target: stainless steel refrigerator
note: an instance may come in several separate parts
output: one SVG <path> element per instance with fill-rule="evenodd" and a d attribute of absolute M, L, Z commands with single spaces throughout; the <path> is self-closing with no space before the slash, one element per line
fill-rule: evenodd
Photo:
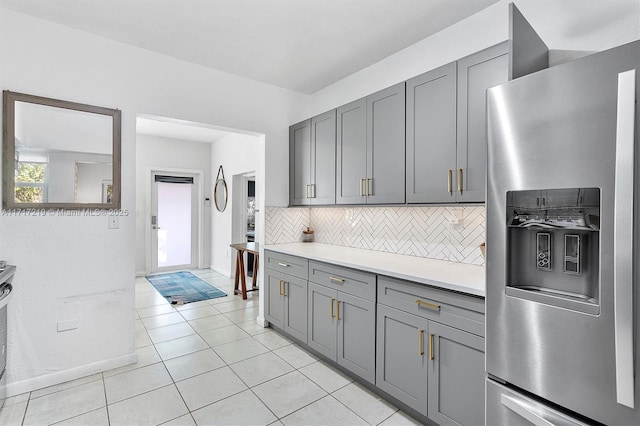
<path fill-rule="evenodd" d="M 486 348 L 486 425 L 575 424 L 640 425 L 640 358 L 640 161 L 639 129 L 640 113 L 636 100 L 640 98 L 640 40 L 526 76 L 488 90 L 488 132 Z"/>

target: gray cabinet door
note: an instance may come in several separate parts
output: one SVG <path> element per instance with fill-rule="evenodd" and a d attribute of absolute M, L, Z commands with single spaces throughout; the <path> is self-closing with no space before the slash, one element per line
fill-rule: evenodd
<path fill-rule="evenodd" d="M 368 174 L 365 189 L 368 204 L 399 203 L 405 203 L 405 83 L 403 82 L 366 97 L 367 99 L 367 149 L 366 153 Z"/>
<path fill-rule="evenodd" d="M 266 269 L 265 278 L 266 285 L 265 298 L 265 318 L 276 327 L 283 329 L 284 327 L 284 300 L 282 295 L 283 283 L 283 274 Z"/>
<path fill-rule="evenodd" d="M 363 181 L 367 176 L 366 152 L 367 148 L 366 123 L 366 97 L 337 108 L 336 125 L 337 130 L 336 143 L 336 204 L 366 204 Z"/>
<path fill-rule="evenodd" d="M 338 296 L 336 317 L 338 326 L 337 335 L 337 363 L 348 369 L 371 383 L 375 385 L 375 303 L 361 298 L 338 292 Z"/>
<path fill-rule="evenodd" d="M 289 195 L 290 205 L 308 205 L 309 201 L 311 180 L 311 120 L 306 120 L 290 127 L 289 132 L 289 169 L 290 173 L 289 186 Z"/>
<path fill-rule="evenodd" d="M 308 330 L 307 343 L 311 348 L 316 350 L 327 357 L 335 361 L 336 357 L 337 329 L 337 318 L 336 311 L 337 291 L 312 283 L 308 283 Z"/>
<path fill-rule="evenodd" d="M 428 418 L 441 425 L 474 425 L 483 424 L 484 418 L 485 373 L 484 368 L 484 339 L 478 336 L 434 322 L 429 322 L 429 338 L 432 339 L 433 360 L 429 361 L 428 384 Z"/>
<path fill-rule="evenodd" d="M 454 62 L 408 80 L 406 86 L 406 203 L 428 203 L 455 202 L 455 196 L 453 189 L 453 174 L 456 168 L 456 63 Z"/>
<path fill-rule="evenodd" d="M 428 356 L 426 350 L 428 327 L 428 320 L 379 304 L 377 304 L 377 336 L 376 349 L 377 355 L 376 386 L 421 413 L 427 415 L 427 370 Z"/>
<path fill-rule="evenodd" d="M 508 41 L 471 55 L 458 61 L 457 144 L 457 167 L 454 180 L 457 184 L 454 188 L 458 202 L 484 202 L 486 189 L 487 144 L 486 135 L 486 93 L 487 89 L 508 81 L 509 66 L 508 47 Z"/>
<path fill-rule="evenodd" d="M 307 281 L 299 278 L 291 277 L 284 277 L 283 294 L 284 316 L 284 323 L 283 330 L 287 333 L 303 342 L 307 343 L 307 289 L 308 285 Z"/>
<path fill-rule="evenodd" d="M 332 110 L 315 117 L 311 119 L 311 147 L 310 176 L 311 176 L 309 192 L 310 198 L 309 200 L 311 205 L 335 204 L 336 182 L 336 110 Z"/>

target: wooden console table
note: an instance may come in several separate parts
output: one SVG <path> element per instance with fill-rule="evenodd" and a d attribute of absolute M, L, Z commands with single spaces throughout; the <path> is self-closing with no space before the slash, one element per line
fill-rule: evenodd
<path fill-rule="evenodd" d="M 243 299 L 247 299 L 247 292 L 258 290 L 257 284 L 257 280 L 259 260 L 259 243 L 253 242 L 243 243 L 230 244 L 231 247 L 237 250 L 237 257 L 234 284 L 234 294 L 241 294 Z M 254 254 L 253 276 L 251 289 L 247 290 L 246 285 L 244 254 L 246 252 Z M 239 282 L 241 282 L 241 289 L 239 289 Z"/>

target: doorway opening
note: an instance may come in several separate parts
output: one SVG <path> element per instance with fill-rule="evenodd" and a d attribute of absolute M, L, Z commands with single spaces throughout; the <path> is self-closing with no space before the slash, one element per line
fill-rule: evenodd
<path fill-rule="evenodd" d="M 201 174 L 166 170 L 152 170 L 150 174 L 151 196 L 151 219 L 149 225 L 151 232 L 151 273 L 198 268 L 199 260 L 199 248 L 200 210 Z"/>
<path fill-rule="evenodd" d="M 256 175 L 254 170 L 248 172 L 239 174 L 232 176 L 232 186 L 235 196 L 232 201 L 232 239 L 234 243 L 253 242 L 259 241 L 256 232 L 256 214 L 259 213 L 258 205 L 258 201 L 256 197 Z M 254 254 L 247 253 L 247 258 L 245 264 L 245 274 L 249 277 L 253 277 Z M 231 257 L 230 271 L 235 271 L 235 257 Z"/>

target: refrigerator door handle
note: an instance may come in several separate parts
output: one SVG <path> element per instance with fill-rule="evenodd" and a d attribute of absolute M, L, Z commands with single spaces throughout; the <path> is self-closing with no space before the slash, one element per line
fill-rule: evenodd
<path fill-rule="evenodd" d="M 635 93 L 636 69 L 618 74 L 615 183 L 614 226 L 614 274 L 613 278 L 614 298 L 616 389 L 617 403 L 634 409 L 634 394 L 633 335 L 633 251 L 634 229 L 633 217 L 634 189 L 634 161 Z"/>
<path fill-rule="evenodd" d="M 555 426 L 559 425 L 572 426 L 586 426 L 586 424 L 547 409 L 542 405 L 538 404 L 534 404 L 525 400 L 512 396 L 501 394 L 501 404 L 519 416 L 536 426 Z"/>

